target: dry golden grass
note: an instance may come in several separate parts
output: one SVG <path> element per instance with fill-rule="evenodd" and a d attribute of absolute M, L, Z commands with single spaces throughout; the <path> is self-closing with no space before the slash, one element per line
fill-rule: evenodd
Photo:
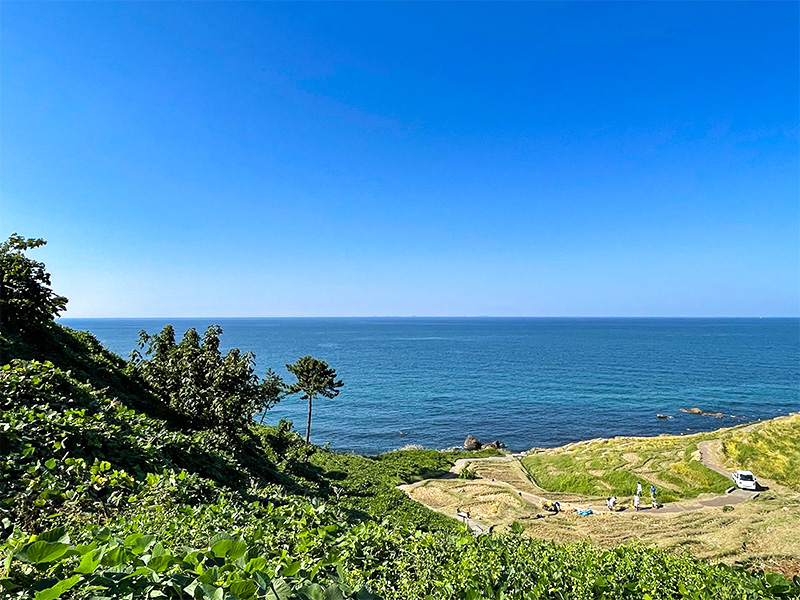
<path fill-rule="evenodd" d="M 408 493 L 412 498 L 435 510 L 438 510 L 447 507 L 457 501 L 457 498 L 434 486 L 421 486 Z"/>
<path fill-rule="evenodd" d="M 606 547 L 637 541 L 647 545 L 676 550 L 687 549 L 697 556 L 714 562 L 737 563 L 776 570 L 792 575 L 800 573 L 800 495 L 762 493 L 761 497 L 725 510 L 721 507 L 692 510 L 673 514 L 626 510 L 618 513 L 609 513 L 597 503 L 588 503 L 597 513 L 586 517 L 565 511 L 557 515 L 545 512 L 538 505 L 516 496 L 498 481 L 493 485 L 454 485 L 454 480 L 428 480 L 409 492 L 412 497 L 446 514 L 455 514 L 457 509 L 468 510 L 473 517 L 479 517 L 484 527 L 492 525 L 503 527 L 517 521 L 524 525 L 528 535 L 559 542 L 585 540 Z M 433 498 L 436 504 L 429 504 L 423 498 Z M 545 518 L 536 519 L 536 514 L 544 514 Z"/>
<path fill-rule="evenodd" d="M 458 493 L 467 493 L 473 496 L 478 496 L 495 492 L 497 488 L 491 485 L 474 483 L 462 483 L 454 489 Z"/>

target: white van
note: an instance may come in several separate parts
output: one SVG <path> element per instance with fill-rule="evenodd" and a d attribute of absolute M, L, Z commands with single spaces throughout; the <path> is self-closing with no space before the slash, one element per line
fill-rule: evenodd
<path fill-rule="evenodd" d="M 757 490 L 758 486 L 757 482 L 752 472 L 745 470 L 737 470 L 731 475 L 734 482 L 740 489 Z"/>

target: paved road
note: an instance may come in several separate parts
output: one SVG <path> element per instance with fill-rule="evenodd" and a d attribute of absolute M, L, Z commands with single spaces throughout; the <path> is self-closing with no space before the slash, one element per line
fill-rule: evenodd
<path fill-rule="evenodd" d="M 700 454 L 700 460 L 704 466 L 721 474 L 726 477 L 731 478 L 732 472 L 725 469 L 712 461 L 712 457 L 713 453 L 711 449 L 711 444 L 716 442 L 719 440 L 708 440 L 698 443 L 698 450 Z"/>

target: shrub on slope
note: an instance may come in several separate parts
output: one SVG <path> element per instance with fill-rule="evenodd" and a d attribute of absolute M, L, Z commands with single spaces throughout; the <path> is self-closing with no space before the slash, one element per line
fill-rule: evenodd
<path fill-rule="evenodd" d="M 3 456 L 2 507 L 34 532 L 53 520 L 47 516 L 55 513 L 60 518 L 82 514 L 84 518 L 92 518 L 125 508 L 130 502 L 129 495 L 144 487 L 150 475 L 187 470 L 196 481 L 193 492 L 197 501 L 211 499 L 207 491 L 219 482 L 233 489 L 243 489 L 246 484 L 245 472 L 234 456 L 211 450 L 199 434 L 192 436 L 169 427 L 167 423 L 143 415 L 106 396 L 88 384 L 81 383 L 51 364 L 16 360 L 0 368 L 0 408 L 2 415 L 0 446 Z M 269 462 L 264 458 L 262 473 L 267 479 Z M 190 487 L 188 483 L 181 488 L 185 493 Z"/>

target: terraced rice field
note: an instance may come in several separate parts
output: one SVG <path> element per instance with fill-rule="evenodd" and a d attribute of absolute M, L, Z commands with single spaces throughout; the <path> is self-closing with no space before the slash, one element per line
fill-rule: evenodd
<path fill-rule="evenodd" d="M 548 450 L 535 450 L 521 461 L 504 459 L 476 460 L 463 464 L 480 476 L 477 480 L 445 479 L 428 480 L 405 487 L 411 497 L 447 515 L 469 510 L 485 530 L 492 525 L 503 527 L 518 521 L 529 535 L 556 541 L 588 540 L 606 547 L 632 542 L 689 552 L 706 559 L 800 575 L 800 466 L 800 415 L 795 414 L 761 423 L 690 436 L 662 436 L 654 438 L 619 438 L 582 442 Z M 767 487 L 757 498 L 733 505 L 734 495 L 724 495 L 732 482 L 728 477 L 706 467 L 701 461 L 723 471 L 750 467 Z M 659 488 L 659 500 L 669 503 L 663 511 L 634 511 L 629 504 L 638 480 L 643 483 L 646 506 L 651 482 Z M 557 516 L 542 510 L 542 501 L 559 500 L 566 510 Z M 613 494 L 620 497 L 621 512 L 609 513 L 605 507 L 604 497 Z M 594 515 L 580 517 L 572 508 L 592 507 Z M 697 445 L 702 443 L 704 454 L 702 458 Z"/>
<path fill-rule="evenodd" d="M 552 492 L 571 492 L 593 497 L 616 496 L 629 499 L 635 492 L 637 483 L 641 482 L 647 497 L 651 484 L 656 486 L 660 502 L 672 502 L 680 499 L 695 498 L 702 494 L 722 494 L 731 484 L 731 480 L 701 464 L 697 443 L 714 438 L 715 432 L 688 436 L 661 436 L 653 438 L 634 437 L 590 440 L 547 450 L 535 449 L 522 460 L 522 464 L 539 486 Z"/>

